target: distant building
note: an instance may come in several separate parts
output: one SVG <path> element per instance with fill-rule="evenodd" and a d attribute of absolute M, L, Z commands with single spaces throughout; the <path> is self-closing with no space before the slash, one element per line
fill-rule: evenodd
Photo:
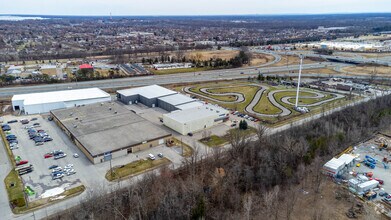
<path fill-rule="evenodd" d="M 86 70 L 92 70 L 95 68 L 89 64 L 83 64 L 79 66 L 80 71 L 81 70 L 85 69 Z"/>

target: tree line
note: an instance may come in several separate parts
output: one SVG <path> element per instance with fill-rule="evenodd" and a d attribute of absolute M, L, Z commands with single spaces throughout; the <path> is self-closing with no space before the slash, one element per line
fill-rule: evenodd
<path fill-rule="evenodd" d="M 177 170 L 162 168 L 159 175 L 152 173 L 145 175 L 140 182 L 132 184 L 124 189 L 115 190 L 109 194 L 102 190 L 94 189 L 94 193 L 89 193 L 87 201 L 81 201 L 77 207 L 65 211 L 49 218 L 54 220 L 67 219 L 291 219 L 299 193 L 294 188 L 310 177 L 311 182 L 305 183 L 314 189 L 314 204 L 320 199 L 321 187 L 323 176 L 320 172 L 323 163 L 344 149 L 370 136 L 377 131 L 390 128 L 391 120 L 391 95 L 349 107 L 296 127 L 271 135 L 266 135 L 268 130 L 261 126 L 256 130 L 257 140 L 248 139 L 248 134 L 238 130 L 229 134 L 231 148 L 227 150 L 216 148 L 206 157 L 201 156 L 196 148 L 192 156 L 186 159 L 182 167 Z M 333 212 L 336 210 L 328 210 L 320 207 L 312 212 Z"/>

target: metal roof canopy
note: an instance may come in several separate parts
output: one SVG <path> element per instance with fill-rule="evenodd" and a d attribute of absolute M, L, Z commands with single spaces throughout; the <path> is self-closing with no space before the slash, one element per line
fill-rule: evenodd
<path fill-rule="evenodd" d="M 110 97 L 110 95 L 104 91 L 98 88 L 89 88 L 87 89 L 66 90 L 51 92 L 35 93 L 16 95 L 13 96 L 12 101 L 24 100 L 24 105 L 44 104 L 47 103 L 63 102 L 79 100 L 85 100 L 90 99 Z"/>
<path fill-rule="evenodd" d="M 173 91 L 157 85 L 150 85 L 152 86 L 147 86 L 129 89 L 121 90 L 120 90 L 116 92 L 124 96 L 140 95 L 144 97 L 149 99 L 162 97 L 165 96 L 175 94 L 177 94 L 177 92 Z"/>

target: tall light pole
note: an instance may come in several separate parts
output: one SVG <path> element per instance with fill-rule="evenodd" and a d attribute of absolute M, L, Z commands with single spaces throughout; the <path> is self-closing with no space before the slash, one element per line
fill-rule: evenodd
<path fill-rule="evenodd" d="M 304 57 L 301 53 L 300 55 L 300 61 L 299 72 L 298 79 L 297 90 L 296 97 L 295 108 L 299 107 L 298 106 L 299 92 L 301 79 L 302 65 Z"/>

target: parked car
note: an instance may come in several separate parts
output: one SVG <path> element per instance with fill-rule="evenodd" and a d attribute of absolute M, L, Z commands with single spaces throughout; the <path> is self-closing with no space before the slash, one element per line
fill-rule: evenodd
<path fill-rule="evenodd" d="M 50 170 L 53 169 L 57 168 L 59 166 L 57 165 L 53 165 L 49 167 Z"/>
<path fill-rule="evenodd" d="M 19 121 L 15 120 L 11 120 L 7 122 L 8 124 L 17 123 Z"/>
<path fill-rule="evenodd" d="M 66 175 L 69 176 L 74 174 L 77 172 L 73 169 L 68 170 L 66 171 Z"/>
<path fill-rule="evenodd" d="M 29 162 L 26 160 L 22 160 L 18 162 L 17 161 L 16 166 L 19 166 L 24 164 L 27 164 Z"/>
<path fill-rule="evenodd" d="M 15 144 L 11 146 L 10 145 L 10 150 L 18 149 L 20 147 L 16 144 Z"/>
<path fill-rule="evenodd" d="M 148 154 L 148 156 L 151 160 L 155 160 L 156 159 L 154 155 L 152 154 Z"/>
<path fill-rule="evenodd" d="M 35 142 L 35 145 L 38 146 L 45 144 L 42 142 Z"/>
<path fill-rule="evenodd" d="M 54 140 L 50 137 L 44 137 L 43 140 L 44 142 L 48 142 Z"/>
<path fill-rule="evenodd" d="M 19 121 L 23 124 L 28 124 L 29 122 L 29 120 L 27 119 L 23 119 Z"/>
<path fill-rule="evenodd" d="M 34 123 L 33 126 L 39 126 L 41 124 L 39 123 Z"/>
<path fill-rule="evenodd" d="M 57 167 L 53 169 L 52 168 L 52 173 L 60 171 L 62 171 L 62 168 L 61 167 Z"/>
<path fill-rule="evenodd" d="M 9 144 L 15 143 L 18 144 L 18 140 L 8 140 Z"/>
<path fill-rule="evenodd" d="M 10 131 L 11 129 L 12 128 L 8 125 L 3 125 L 2 128 L 3 131 Z"/>
<path fill-rule="evenodd" d="M 186 135 L 190 136 L 193 136 L 193 133 L 190 132 Z"/>
<path fill-rule="evenodd" d="M 161 153 L 160 152 L 157 156 L 161 158 L 163 158 L 163 154 Z"/>
<path fill-rule="evenodd" d="M 232 125 L 231 123 L 231 127 L 234 127 L 238 124 L 233 123 Z"/>
<path fill-rule="evenodd" d="M 54 156 L 54 158 L 55 160 L 63 158 L 67 156 L 67 155 L 63 153 L 64 154 L 60 154 L 56 156 Z"/>
<path fill-rule="evenodd" d="M 38 120 L 38 118 L 33 118 L 29 121 L 34 121 Z"/>
<path fill-rule="evenodd" d="M 53 176 L 52 175 L 52 180 L 54 180 L 62 178 L 64 175 L 63 173 L 59 173 L 57 174 Z"/>
<path fill-rule="evenodd" d="M 74 158 L 78 158 L 80 156 L 76 153 L 74 153 L 73 156 Z"/>
<path fill-rule="evenodd" d="M 53 154 L 48 153 L 44 155 L 44 157 L 45 159 L 53 157 Z"/>
<path fill-rule="evenodd" d="M 376 182 L 377 181 L 382 185 L 384 185 L 384 181 L 378 178 L 375 178 Z"/>
<path fill-rule="evenodd" d="M 389 194 L 387 192 L 381 191 L 383 192 L 379 192 L 379 196 L 383 197 L 387 197 Z"/>
<path fill-rule="evenodd" d="M 73 168 L 73 164 L 68 164 L 64 166 L 64 169 L 68 169 Z"/>

